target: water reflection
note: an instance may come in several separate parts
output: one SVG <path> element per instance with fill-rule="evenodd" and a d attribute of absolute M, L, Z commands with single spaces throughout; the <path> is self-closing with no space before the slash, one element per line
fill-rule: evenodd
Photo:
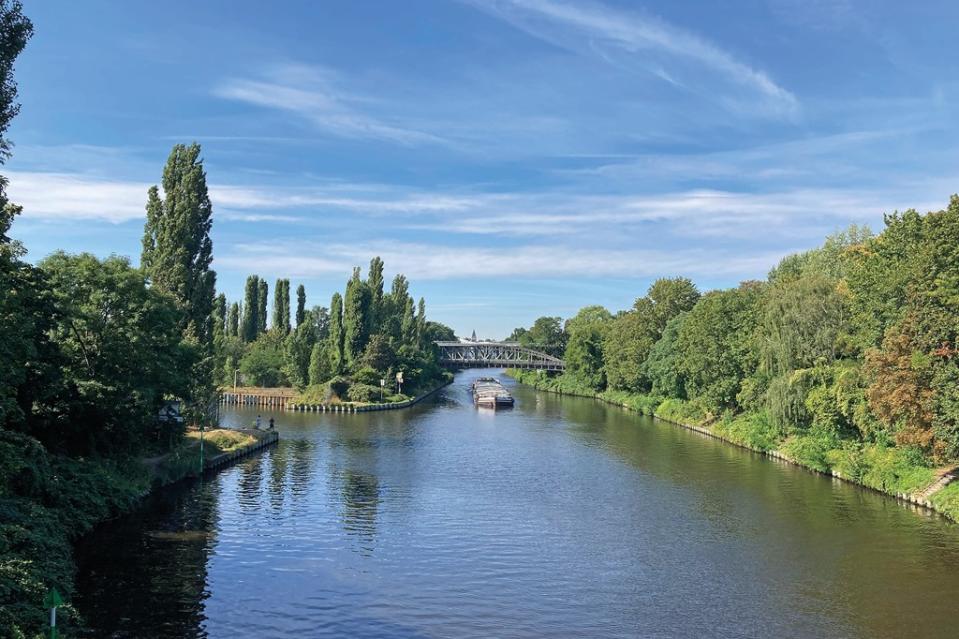
<path fill-rule="evenodd" d="M 340 476 L 343 507 L 342 515 L 344 531 L 358 539 L 358 549 L 366 553 L 372 553 L 374 549 L 374 541 L 376 530 L 376 522 L 379 499 L 379 483 L 374 475 L 346 469 Z"/>
<path fill-rule="evenodd" d="M 240 474 L 239 481 L 240 505 L 246 512 L 251 513 L 257 510 L 261 504 L 263 476 L 264 455 L 257 455 L 249 458 L 238 466 Z"/>
<path fill-rule="evenodd" d="M 202 483 L 174 491 L 133 516 L 99 531 L 84 544 L 78 604 L 92 624 L 91 636 L 144 637 L 442 637 L 637 637 L 767 636 L 786 637 L 950 637 L 959 618 L 952 603 L 959 590 L 959 527 L 906 510 L 894 502 L 592 400 L 553 396 L 514 386 L 517 405 L 512 411 L 478 412 L 467 395 L 470 372 L 431 402 L 407 411 L 347 415 L 284 413 L 276 416 L 281 444 Z M 228 420 L 247 424 L 255 415 L 241 409 L 225 415 Z"/>
<path fill-rule="evenodd" d="M 308 498 L 310 482 L 316 461 L 317 446 L 314 441 L 301 438 L 294 438 L 283 442 L 276 450 L 276 455 L 283 455 L 288 461 L 290 469 L 290 476 L 289 491 L 291 497 L 296 503 Z"/>

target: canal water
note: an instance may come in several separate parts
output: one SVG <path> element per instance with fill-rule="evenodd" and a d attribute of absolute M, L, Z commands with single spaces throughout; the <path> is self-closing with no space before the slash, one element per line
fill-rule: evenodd
<path fill-rule="evenodd" d="M 135 514 L 100 528 L 81 545 L 77 603 L 94 637 L 377 637 L 417 638 L 450 637 L 819 637 L 882 638 L 959 636 L 959 525 L 909 509 L 891 500 L 593 400 L 550 395 L 503 380 L 516 395 L 516 408 L 495 412 L 474 409 L 467 390 L 471 379 L 484 373 L 468 371 L 430 401 L 408 410 L 349 415 L 276 413 L 281 444 L 205 480 L 163 492 Z M 238 408 L 223 415 L 227 425 L 248 425 L 258 411 Z"/>

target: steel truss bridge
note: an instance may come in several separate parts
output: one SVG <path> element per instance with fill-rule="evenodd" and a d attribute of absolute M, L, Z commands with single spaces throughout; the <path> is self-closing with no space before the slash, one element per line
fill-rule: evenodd
<path fill-rule="evenodd" d="M 516 342 L 460 341 L 437 341 L 435 343 L 439 351 L 439 362 L 447 366 L 463 368 L 489 367 L 527 369 L 538 369 L 554 371 L 563 371 L 566 365 L 562 359 L 523 346 Z"/>

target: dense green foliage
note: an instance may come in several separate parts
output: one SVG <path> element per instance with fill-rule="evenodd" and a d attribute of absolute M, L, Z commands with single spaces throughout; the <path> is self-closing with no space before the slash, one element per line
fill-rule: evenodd
<path fill-rule="evenodd" d="M 275 285 L 274 292 L 273 313 L 272 328 L 285 334 L 289 333 L 291 329 L 290 314 L 290 296 L 289 287 L 290 283 L 288 279 L 278 279 Z"/>
<path fill-rule="evenodd" d="M 555 356 L 560 356 L 565 349 L 567 337 L 561 317 L 541 317 L 536 319 L 533 325 L 528 329 L 522 327 L 516 328 L 506 340 L 518 342 L 523 346 Z"/>
<path fill-rule="evenodd" d="M 436 364 L 433 341 L 456 339 L 449 327 L 427 320 L 424 299 L 414 305 L 405 276 L 396 275 L 390 292 L 384 292 L 383 261 L 377 257 L 371 260 L 368 276 L 364 279 L 359 268 L 354 269 L 346 285 L 345 294 L 333 293 L 329 310 L 320 306 L 306 310 L 306 287 L 299 285 L 297 291 L 297 327 L 292 329 L 289 320 L 289 280 L 278 279 L 274 291 L 273 321 L 269 331 L 259 331 L 260 317 L 266 313 L 259 300 L 263 280 L 254 274 L 247 279 L 244 325 L 253 330 L 253 339 L 244 341 L 231 336 L 228 329 L 217 343 L 219 383 L 232 386 L 235 376 L 241 384 L 273 387 L 290 385 L 300 390 L 304 399 L 321 397 L 326 401 L 374 402 L 397 391 L 396 373 L 403 372 L 403 390 L 408 394 L 431 388 L 446 376 Z M 345 386 L 329 383 L 334 380 L 345 380 Z"/>
<path fill-rule="evenodd" d="M 163 196 L 161 200 L 157 186 L 149 188 L 146 209 L 147 216 L 142 243 L 141 267 L 153 288 L 169 295 L 175 302 L 178 312 L 178 322 L 185 342 L 194 355 L 190 363 L 192 367 L 191 384 L 186 399 L 193 405 L 207 406 L 214 390 L 213 327 L 213 312 L 216 275 L 210 268 L 212 261 L 212 205 L 208 194 L 205 171 L 200 156 L 200 146 L 195 143 L 189 146 L 180 144 L 174 146 L 164 168 L 162 178 Z"/>
<path fill-rule="evenodd" d="M 554 377 L 534 372 L 512 372 L 522 381 L 556 392 L 593 396 L 680 423 L 705 427 L 723 438 L 757 450 L 775 450 L 813 469 L 839 474 L 876 489 L 894 493 L 918 491 L 932 482 L 934 465 L 955 463 L 959 454 L 959 200 L 954 196 L 945 210 L 922 215 L 914 211 L 888 215 L 884 231 L 876 237 L 859 226 L 829 237 L 822 247 L 785 258 L 763 282 L 746 282 L 735 288 L 699 294 L 687 279 L 661 279 L 629 310 L 612 317 L 602 307 L 586 307 L 566 323 L 565 374 Z M 957 513 L 955 489 L 938 499 Z M 521 339 L 530 331 L 518 328 L 513 337 Z"/>
<path fill-rule="evenodd" d="M 259 302 L 258 303 L 259 291 L 259 277 L 255 275 L 251 275 L 246 279 L 244 300 L 242 307 L 242 320 L 239 335 L 244 342 L 253 342 L 259 334 L 259 328 L 260 324 L 258 316 Z"/>

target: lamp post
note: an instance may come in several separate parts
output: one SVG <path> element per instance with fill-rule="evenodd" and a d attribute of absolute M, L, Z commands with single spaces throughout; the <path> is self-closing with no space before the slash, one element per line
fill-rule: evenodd
<path fill-rule="evenodd" d="M 396 373 L 397 390 L 397 394 L 400 394 L 403 381 L 403 375 L 402 371 Z"/>
<path fill-rule="evenodd" d="M 383 401 L 383 394 L 386 380 L 382 377 L 380 380 L 380 403 L 384 402 Z"/>

